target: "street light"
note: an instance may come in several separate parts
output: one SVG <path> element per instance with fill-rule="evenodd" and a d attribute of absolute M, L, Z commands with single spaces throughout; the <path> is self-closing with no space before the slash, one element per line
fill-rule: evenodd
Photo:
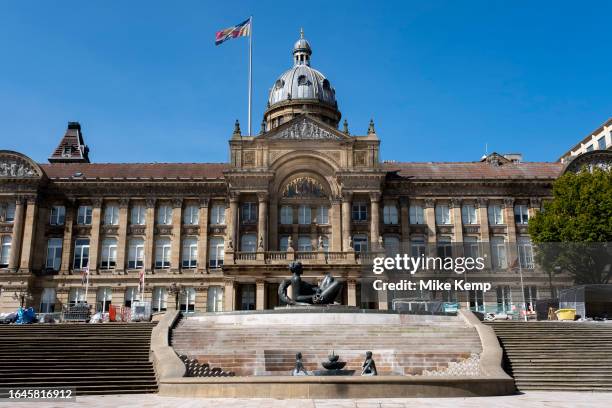
<path fill-rule="evenodd" d="M 20 306 L 22 309 L 25 305 L 27 301 L 31 301 L 33 298 L 30 292 L 26 289 L 21 288 L 18 292 L 14 292 L 13 297 L 12 295 L 13 300 L 19 300 L 20 302 Z"/>

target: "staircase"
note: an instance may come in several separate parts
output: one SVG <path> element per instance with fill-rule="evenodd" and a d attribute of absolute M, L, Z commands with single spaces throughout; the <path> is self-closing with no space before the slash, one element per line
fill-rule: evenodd
<path fill-rule="evenodd" d="M 322 369 L 321 364 L 332 350 L 347 364 L 345 368 L 360 373 L 366 351 L 372 351 L 379 375 L 420 375 L 427 371 L 445 370 L 451 362 L 459 362 L 481 352 L 480 339 L 475 329 L 466 325 L 460 317 L 444 316 L 427 316 L 367 313 L 271 313 L 246 315 L 199 315 L 184 317 L 173 331 L 172 345 L 177 354 L 233 372 L 240 376 L 263 375 L 289 375 L 295 364 L 296 353 L 302 352 L 304 365 L 307 370 Z"/>
<path fill-rule="evenodd" d="M 114 323 L 96 324 L 59 324 L 0 325 L 0 388 L 13 388 L 64 387 L 76 389 L 76 395 L 99 394 L 157 393 L 157 382 L 155 372 L 149 357 L 152 323 Z"/>
<path fill-rule="evenodd" d="M 492 322 L 487 324 L 494 328 L 506 355 L 507 370 L 515 379 L 516 386 L 520 391 L 535 390 L 560 391 L 612 391 L 612 324 L 597 322 Z"/>

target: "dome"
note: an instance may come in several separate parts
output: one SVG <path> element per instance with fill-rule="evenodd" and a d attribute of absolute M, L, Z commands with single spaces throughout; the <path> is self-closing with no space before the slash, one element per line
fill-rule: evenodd
<path fill-rule="evenodd" d="M 308 41 L 304 38 L 302 29 L 299 40 L 294 44 L 293 51 L 294 66 L 290 69 L 284 72 L 274 83 L 269 93 L 268 105 L 271 107 L 276 104 L 287 101 L 294 101 L 302 99 L 315 100 L 336 107 L 335 91 L 326 77 L 320 72 L 310 66 L 310 57 L 312 53 L 311 47 Z"/>

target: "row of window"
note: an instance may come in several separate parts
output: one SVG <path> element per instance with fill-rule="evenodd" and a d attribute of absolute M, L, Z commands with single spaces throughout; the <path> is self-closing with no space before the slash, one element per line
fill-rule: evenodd
<path fill-rule="evenodd" d="M 103 219 L 103 223 L 107 225 L 118 225 L 119 221 L 119 209 L 118 205 L 110 204 L 104 207 Z M 195 205 L 188 205 L 183 210 L 182 217 L 183 224 L 190 225 L 198 225 L 199 221 L 199 207 Z M 211 225 L 225 225 L 225 206 L 220 204 L 216 204 L 211 206 L 209 221 Z M 146 221 L 146 207 L 143 205 L 136 205 L 131 207 L 130 212 L 130 223 L 133 225 L 145 225 Z M 172 220 L 173 208 L 169 205 L 162 205 L 157 207 L 156 222 L 161 225 L 172 225 Z M 77 224 L 82 225 L 90 225 L 92 221 L 93 207 L 89 205 L 80 205 L 77 211 Z M 50 217 L 49 221 L 50 225 L 63 225 L 65 222 L 65 206 L 52 206 L 50 213 Z"/>
<path fill-rule="evenodd" d="M 223 311 L 223 295 L 224 291 L 222 286 L 209 286 L 207 292 L 207 311 L 214 312 Z M 184 288 L 179 294 L 179 310 L 186 312 L 195 312 L 195 308 L 196 292 L 194 288 Z M 55 310 L 56 298 L 56 290 L 53 288 L 44 288 L 41 297 L 39 313 L 53 313 Z M 155 312 L 167 310 L 168 294 L 168 290 L 164 287 L 154 287 L 152 295 L 152 310 Z M 102 287 L 97 289 L 96 296 L 97 310 L 103 312 L 108 312 L 109 308 L 112 303 L 112 289 L 108 287 Z M 141 300 L 142 293 L 135 287 L 128 287 L 125 289 L 123 306 L 131 307 L 132 303 Z M 69 305 L 72 306 L 86 301 L 84 288 L 71 288 L 69 295 Z"/>
<path fill-rule="evenodd" d="M 305 205 L 300 205 L 297 209 L 297 223 L 303 225 L 311 224 L 313 221 L 318 224 L 329 224 L 329 208 L 326 206 L 320 206 L 316 208 L 316 216 L 312 218 L 312 207 Z M 288 225 L 295 223 L 294 214 L 294 207 L 286 205 L 281 207 L 280 212 L 280 223 Z"/>

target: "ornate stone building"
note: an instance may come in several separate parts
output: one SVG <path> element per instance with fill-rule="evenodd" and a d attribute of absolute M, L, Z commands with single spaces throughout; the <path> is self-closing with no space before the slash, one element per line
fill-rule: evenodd
<path fill-rule="evenodd" d="M 229 141 L 230 163 L 154 163 L 108 164 L 90 162 L 80 125 L 72 121 L 48 164 L 36 163 L 21 153 L 0 150 L 0 238 L 3 247 L 0 260 L 0 311 L 14 310 L 22 299 L 42 312 L 56 311 L 68 304 L 85 300 L 82 271 L 89 267 L 90 277 L 86 301 L 106 310 L 109 303 L 127 305 L 140 298 L 139 281 L 144 272 L 144 295 L 155 310 L 175 307 L 175 295 L 182 310 L 209 311 L 274 308 L 278 303 L 277 286 L 287 275 L 287 262 L 299 260 L 305 265 L 305 279 L 320 279 L 329 269 L 345 283 L 341 301 L 346 304 L 385 309 L 393 300 L 382 296 L 374 302 L 361 299 L 361 270 L 375 254 L 406 251 L 416 255 L 430 247 L 438 251 L 487 252 L 487 268 L 473 278 L 493 282 L 494 291 L 447 294 L 450 300 L 469 302 L 472 307 L 505 310 L 520 304 L 523 295 L 516 268 L 523 272 L 526 302 L 551 295 L 546 275 L 535 271 L 526 222 L 551 194 L 551 184 L 562 171 L 562 163 L 524 162 L 514 157 L 494 153 L 476 162 L 419 163 L 415 162 L 382 162 L 379 157 L 380 139 L 371 120 L 365 135 L 350 134 L 346 121 L 339 127 L 341 117 L 334 89 L 327 78 L 309 65 L 312 53 L 309 43 L 301 37 L 293 49 L 293 66 L 274 82 L 259 135 L 243 136 L 237 122 Z M 553 288 L 571 285 L 567 279 L 559 278 Z"/>

